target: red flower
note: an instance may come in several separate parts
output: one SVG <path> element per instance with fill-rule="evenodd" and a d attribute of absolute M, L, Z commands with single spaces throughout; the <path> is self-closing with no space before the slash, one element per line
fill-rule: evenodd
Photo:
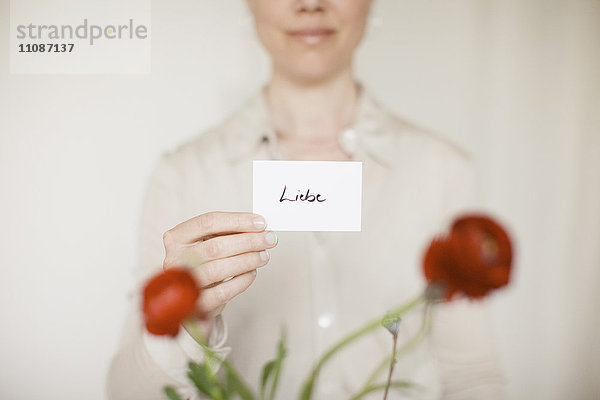
<path fill-rule="evenodd" d="M 179 330 L 180 324 L 194 312 L 197 299 L 200 293 L 200 290 L 194 278 L 188 269 L 182 269 L 172 268 L 154 276 L 146 285 L 143 292 L 143 310 L 145 317 L 146 327 L 149 332 L 158 335 L 167 335 L 176 336 Z"/>
<path fill-rule="evenodd" d="M 430 284 L 441 286 L 444 292 L 444 296 L 448 301 L 458 292 L 462 293 L 471 298 L 480 298 L 487 295 L 489 291 L 507 285 L 509 280 L 512 260 L 512 252 L 510 239 L 505 231 L 499 224 L 488 217 L 479 215 L 467 215 L 454 220 L 449 237 L 435 238 L 426 252 L 423 265 L 425 277 Z"/>

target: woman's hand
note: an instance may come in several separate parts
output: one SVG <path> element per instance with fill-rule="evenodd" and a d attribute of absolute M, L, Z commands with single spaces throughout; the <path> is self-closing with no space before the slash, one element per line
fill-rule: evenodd
<path fill-rule="evenodd" d="M 163 265 L 164 269 L 192 264 L 194 268 L 194 273 L 202 290 L 197 305 L 198 314 L 208 316 L 200 328 L 206 336 L 209 331 L 214 317 L 220 314 L 227 302 L 247 289 L 255 279 L 256 269 L 267 264 L 269 260 L 269 253 L 265 250 L 275 247 L 278 239 L 274 232 L 265 231 L 265 219 L 260 215 L 249 213 L 209 212 L 190 219 L 165 232 L 163 238 L 166 254 Z"/>

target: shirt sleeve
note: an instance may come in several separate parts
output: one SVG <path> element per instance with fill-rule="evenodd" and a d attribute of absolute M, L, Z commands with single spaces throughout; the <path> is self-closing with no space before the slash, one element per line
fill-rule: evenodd
<path fill-rule="evenodd" d="M 487 299 L 473 300 L 462 298 L 434 306 L 434 317 L 431 329 L 430 343 L 435 357 L 442 386 L 444 400 L 474 400 L 479 399 L 498 400 L 506 398 L 506 383 L 493 343 L 489 317 L 489 304 Z M 476 177 L 475 168 L 471 159 L 467 157 L 460 157 L 447 164 L 447 200 L 446 218 L 449 223 L 461 213 L 475 211 L 479 204 L 476 187 Z"/>
<path fill-rule="evenodd" d="M 200 399 L 198 392 L 187 376 L 187 365 L 189 361 L 203 362 L 203 349 L 182 327 L 176 338 L 151 335 L 145 330 L 141 310 L 141 292 L 143 285 L 148 278 L 161 270 L 165 252 L 162 238 L 164 232 L 181 222 L 182 171 L 177 169 L 177 161 L 171 154 L 163 154 L 153 169 L 144 198 L 139 233 L 138 263 L 135 269 L 135 281 L 134 294 L 129 301 L 129 310 L 118 350 L 111 362 L 107 378 L 107 393 L 110 400 L 126 399 L 130 400 L 139 399 L 149 400 L 166 398 L 163 389 L 166 385 L 173 386 L 185 399 Z M 215 353 L 222 358 L 226 357 L 232 349 L 224 346 L 227 339 L 227 325 L 221 316 L 217 316 L 209 336 L 208 343 Z"/>

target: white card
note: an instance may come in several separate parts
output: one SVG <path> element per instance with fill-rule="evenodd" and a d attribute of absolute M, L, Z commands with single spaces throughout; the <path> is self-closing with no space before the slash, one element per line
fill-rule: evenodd
<path fill-rule="evenodd" d="M 361 231 L 362 175 L 362 162 L 308 161 L 253 161 L 253 212 L 266 217 L 267 229 L 279 231 Z"/>

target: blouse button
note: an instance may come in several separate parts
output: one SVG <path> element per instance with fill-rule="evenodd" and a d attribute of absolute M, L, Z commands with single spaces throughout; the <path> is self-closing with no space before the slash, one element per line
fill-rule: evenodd
<path fill-rule="evenodd" d="M 357 144 L 358 137 L 357 132 L 353 129 L 347 129 L 342 132 L 339 138 L 339 142 L 343 149 L 347 152 L 351 154 L 355 152 Z"/>
<path fill-rule="evenodd" d="M 319 327 L 324 329 L 330 327 L 333 321 L 333 316 L 329 313 L 326 313 L 319 315 L 317 322 L 317 323 Z"/>

